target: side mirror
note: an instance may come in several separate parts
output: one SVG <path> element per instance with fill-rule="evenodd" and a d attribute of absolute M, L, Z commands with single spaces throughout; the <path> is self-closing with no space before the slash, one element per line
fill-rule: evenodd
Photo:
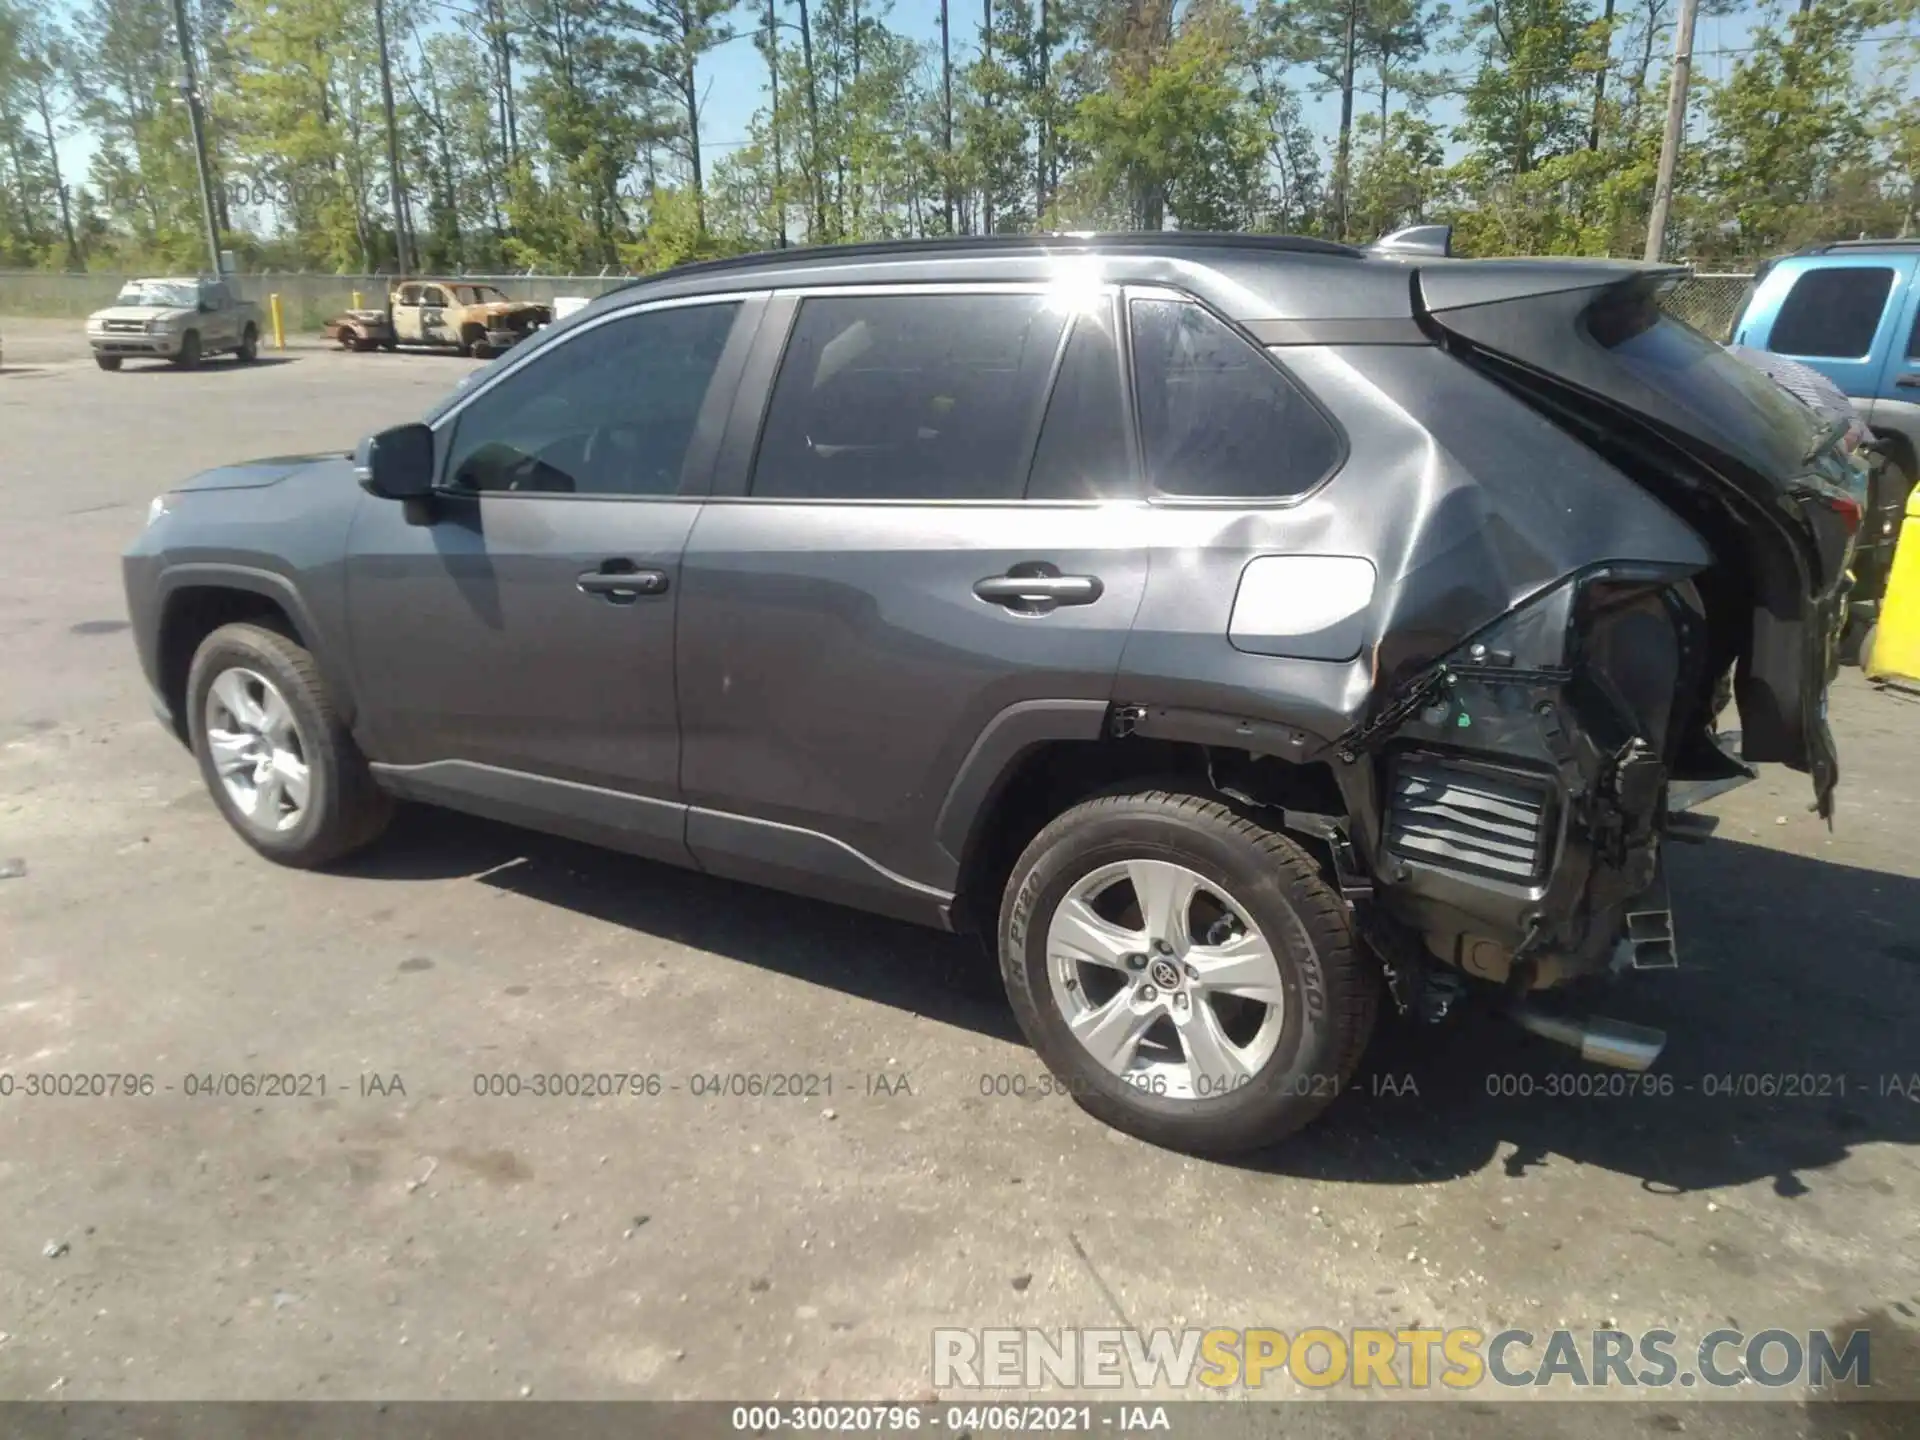
<path fill-rule="evenodd" d="M 355 456 L 356 473 L 360 484 L 368 493 L 384 498 L 403 501 L 423 498 L 432 492 L 435 472 L 434 437 L 429 426 L 415 422 L 392 427 L 364 439 L 357 448 Z"/>
<path fill-rule="evenodd" d="M 212 313 L 215 308 L 214 303 L 210 300 L 203 298 L 198 302 L 197 309 L 199 313 Z"/>

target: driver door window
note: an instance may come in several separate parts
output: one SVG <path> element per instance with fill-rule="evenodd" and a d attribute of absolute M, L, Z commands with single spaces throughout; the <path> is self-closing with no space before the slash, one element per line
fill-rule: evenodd
<path fill-rule="evenodd" d="M 663 496 L 681 491 L 684 465 L 705 398 L 740 306 L 736 302 L 673 308 L 620 317 L 573 335 L 475 398 L 458 415 L 448 451 L 445 485 L 456 492 Z"/>

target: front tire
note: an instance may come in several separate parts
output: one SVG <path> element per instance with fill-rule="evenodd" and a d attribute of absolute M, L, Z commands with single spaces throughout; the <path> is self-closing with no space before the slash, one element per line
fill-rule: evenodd
<path fill-rule="evenodd" d="M 1356 945 L 1346 907 L 1299 845 L 1210 798 L 1162 791 L 1094 798 L 1063 813 L 1042 830 L 1015 864 L 1003 901 L 999 931 L 1001 968 L 1017 1019 L 1042 1059 L 1089 1113 L 1122 1131 L 1171 1149 L 1204 1154 L 1234 1153 L 1270 1144 L 1308 1124 L 1337 1096 L 1358 1065 L 1377 1013 L 1379 980 Z"/>
<path fill-rule="evenodd" d="M 188 331 L 183 338 L 179 352 L 174 358 L 174 362 L 179 368 L 191 370 L 198 367 L 202 354 L 201 340 L 197 331 Z"/>
<path fill-rule="evenodd" d="M 253 362 L 257 359 L 259 350 L 259 335 L 256 327 L 250 324 L 245 327 L 236 355 L 237 360 L 244 364 Z"/>
<path fill-rule="evenodd" d="M 206 785 L 229 824 L 257 851 L 275 862 L 303 869 L 322 866 L 372 842 L 385 830 L 393 809 L 391 798 L 376 786 L 365 759 L 336 710 L 309 652 L 283 634 L 256 624 L 238 623 L 219 627 L 202 642 L 192 662 L 186 689 L 191 742 Z"/>
<path fill-rule="evenodd" d="M 116 372 L 121 369 L 123 357 L 116 355 L 96 354 L 94 357 L 96 364 L 101 370 L 109 372 Z"/>

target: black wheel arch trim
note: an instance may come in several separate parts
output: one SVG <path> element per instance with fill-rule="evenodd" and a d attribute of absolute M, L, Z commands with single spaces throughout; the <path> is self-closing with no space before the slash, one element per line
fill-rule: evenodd
<path fill-rule="evenodd" d="M 984 725 L 950 781 L 935 821 L 935 839 L 940 851 L 954 866 L 948 886 L 956 879 L 983 817 L 989 814 L 1022 755 L 1037 745 L 1055 741 L 1094 741 L 1104 735 L 1109 701 L 1097 699 L 1036 699 L 1017 702 L 1003 709 Z"/>
<path fill-rule="evenodd" d="M 161 573 L 156 584 L 154 612 L 158 617 L 153 638 L 157 655 L 166 626 L 168 610 L 177 591 L 190 589 L 219 588 L 241 591 L 274 601 L 287 615 L 300 642 L 313 657 L 329 689 L 338 715 L 350 728 L 358 715 L 353 690 L 341 658 L 319 642 L 324 633 L 293 581 L 278 572 L 224 562 L 193 562 L 170 564 Z"/>

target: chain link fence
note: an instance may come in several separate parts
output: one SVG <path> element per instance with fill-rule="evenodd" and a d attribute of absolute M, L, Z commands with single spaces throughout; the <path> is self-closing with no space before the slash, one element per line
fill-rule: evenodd
<path fill-rule="evenodd" d="M 1667 293 L 1662 302 L 1666 310 L 1717 342 L 1725 343 L 1730 340 L 1733 324 L 1753 281 L 1753 275 L 1742 273 L 1693 274 L 1681 280 Z"/>
<path fill-rule="evenodd" d="M 316 331 L 329 317 L 352 306 L 356 293 L 362 306 L 382 306 L 393 276 L 369 275 L 253 274 L 232 277 L 241 295 L 264 306 L 270 294 L 280 294 L 285 322 L 290 331 Z M 108 273 L 0 272 L 0 315 L 81 317 L 110 303 L 128 276 Z M 1752 277 L 1745 274 L 1698 274 L 1683 279 L 1666 295 L 1665 308 L 1715 340 L 1725 341 Z M 449 277 L 494 285 L 513 298 L 548 303 L 561 296 L 595 297 L 628 282 L 623 275 L 563 276 L 516 275 Z"/>

